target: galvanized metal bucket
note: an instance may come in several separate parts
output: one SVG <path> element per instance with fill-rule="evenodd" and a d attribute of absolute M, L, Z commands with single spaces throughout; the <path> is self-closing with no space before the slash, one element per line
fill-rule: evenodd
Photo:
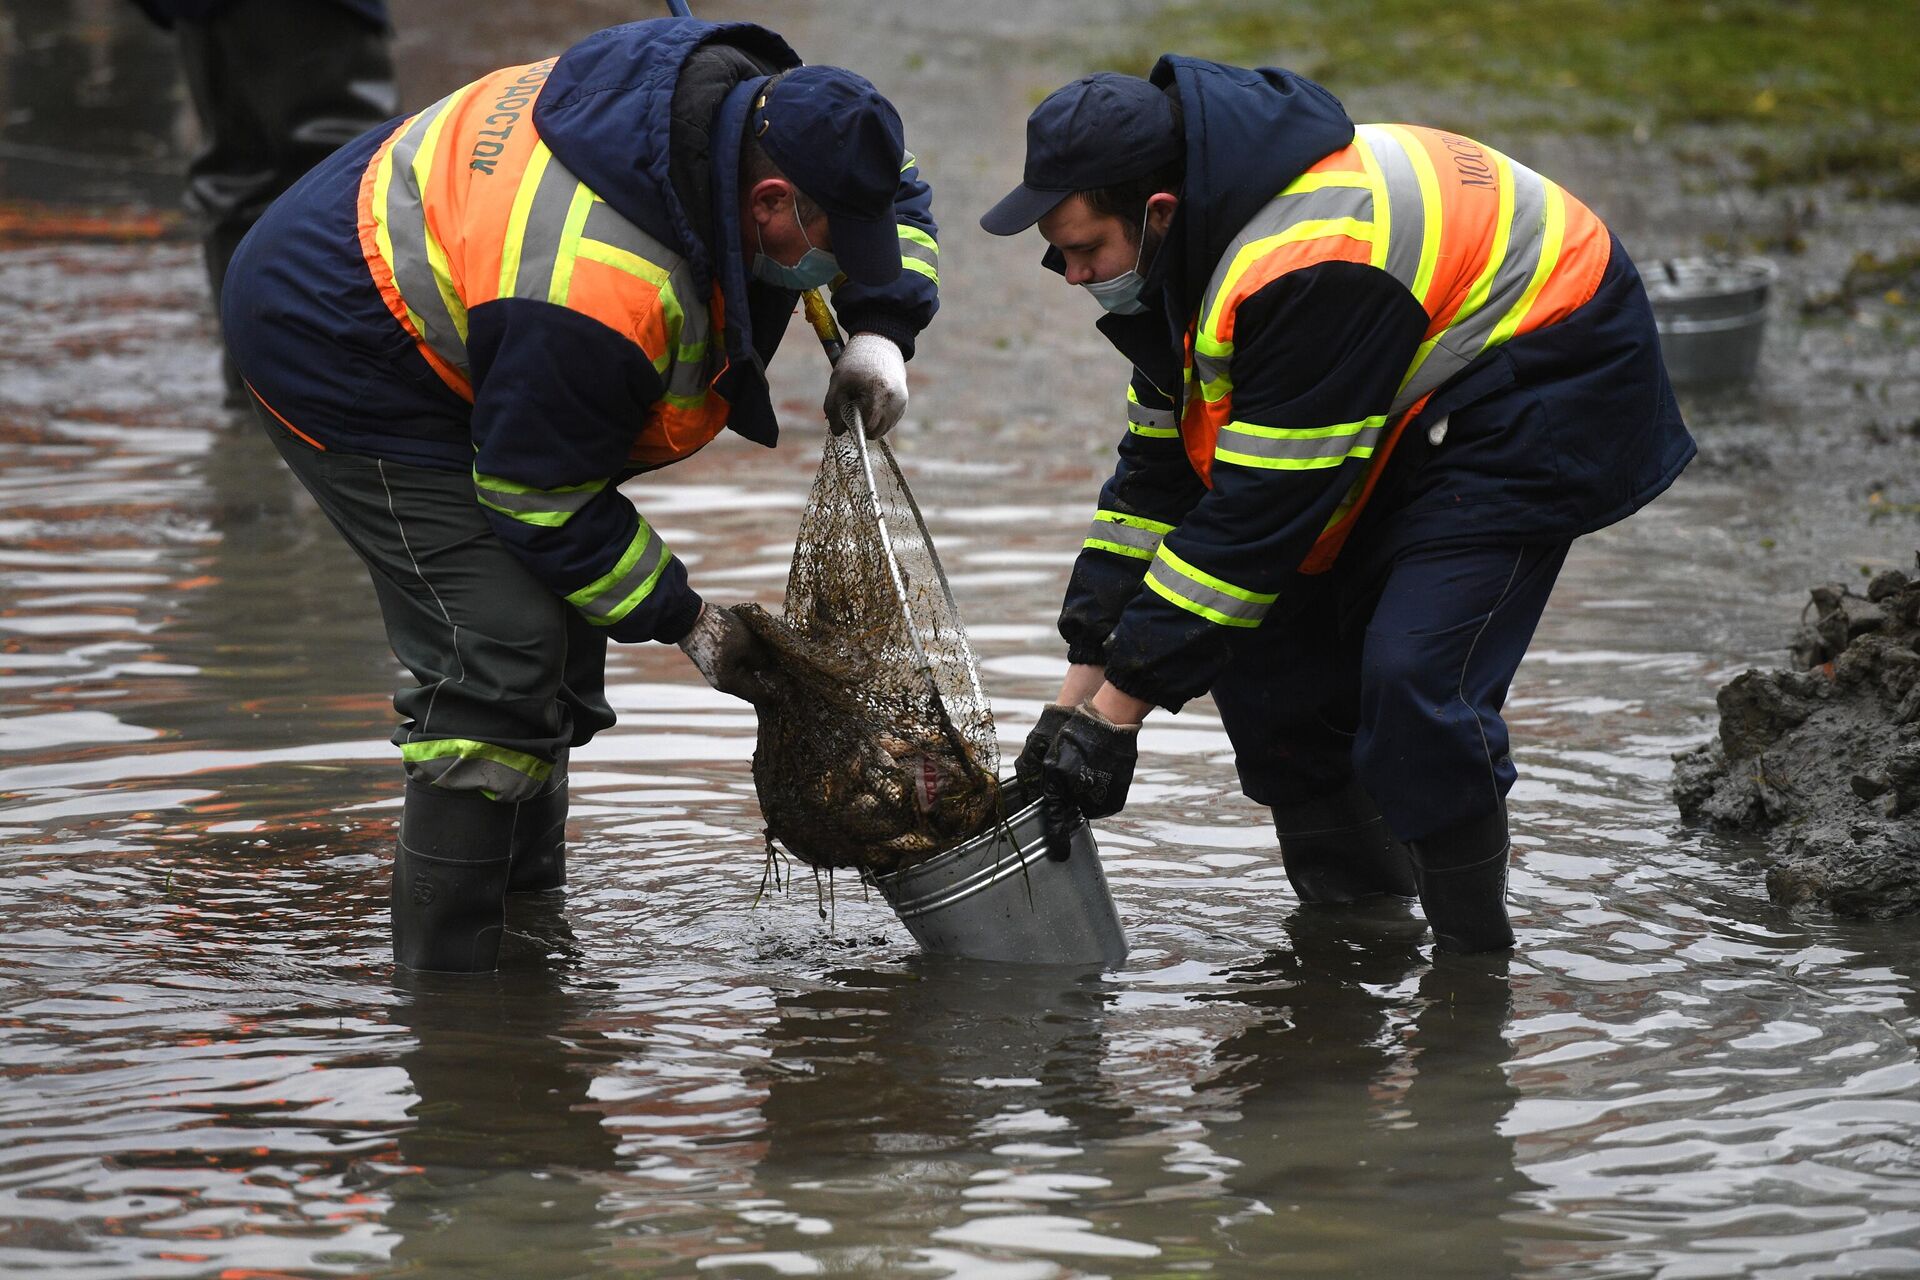
<path fill-rule="evenodd" d="M 1048 857 L 1038 802 L 1017 782 L 1006 782 L 1002 792 L 1010 811 L 1005 822 L 934 858 L 892 874 L 874 877 L 874 882 L 922 948 L 931 953 L 984 960 L 1033 964 L 1117 966 L 1127 957 L 1127 945 L 1090 826 L 1083 819 L 1073 836 L 1071 856 L 1060 862 Z"/>
<path fill-rule="evenodd" d="M 1674 258 L 1654 265 L 1644 278 L 1669 375 L 1676 387 L 1727 387 L 1750 381 L 1757 370 L 1771 286 L 1778 272 L 1773 263 L 1763 258 Z"/>

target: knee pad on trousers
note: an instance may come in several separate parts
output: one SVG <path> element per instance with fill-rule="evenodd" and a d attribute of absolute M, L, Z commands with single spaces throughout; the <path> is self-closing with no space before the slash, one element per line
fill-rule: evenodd
<path fill-rule="evenodd" d="M 504 904 L 511 858 L 514 806 L 491 801 L 476 792 L 444 790 L 410 780 L 406 788 L 391 890 L 391 928 L 395 962 L 410 969 L 439 972 L 477 973 L 495 970 L 504 926 Z"/>
<path fill-rule="evenodd" d="M 1504 806 L 1492 813 L 1457 825 L 1410 845 L 1418 877 L 1420 899 L 1439 950 L 1467 954 L 1510 949 L 1516 940 L 1507 916 L 1505 897 L 1510 848 L 1507 818 Z"/>
<path fill-rule="evenodd" d="M 1356 780 L 1340 791 L 1322 799 L 1272 809 L 1286 874 L 1302 904 L 1340 904 L 1378 895 L 1413 896 L 1417 890 L 1413 868 L 1406 848 L 1392 837 L 1376 805 Z"/>

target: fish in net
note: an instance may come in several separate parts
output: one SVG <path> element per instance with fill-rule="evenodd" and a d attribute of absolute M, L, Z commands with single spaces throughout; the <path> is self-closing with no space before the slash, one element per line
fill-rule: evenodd
<path fill-rule="evenodd" d="M 979 833 L 999 819 L 997 737 L 972 650 L 918 509 L 885 441 L 867 442 L 858 426 L 829 439 L 797 535 L 782 617 L 751 604 L 735 611 L 774 657 L 764 674 L 753 773 L 770 839 L 810 866 L 887 874 L 925 860 Z"/>

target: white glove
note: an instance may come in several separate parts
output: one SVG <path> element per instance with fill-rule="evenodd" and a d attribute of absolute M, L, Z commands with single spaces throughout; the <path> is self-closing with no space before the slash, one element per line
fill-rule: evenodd
<path fill-rule="evenodd" d="M 835 435 L 842 433 L 848 425 L 845 415 L 849 408 L 859 410 L 868 439 L 881 439 L 901 418 L 909 400 L 903 351 L 892 341 L 875 333 L 856 333 L 849 341 L 833 369 L 824 406 L 829 428 Z"/>

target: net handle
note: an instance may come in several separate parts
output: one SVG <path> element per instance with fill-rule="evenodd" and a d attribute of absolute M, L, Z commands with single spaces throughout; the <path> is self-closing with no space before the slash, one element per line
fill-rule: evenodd
<path fill-rule="evenodd" d="M 925 679 L 946 733 L 958 738 L 915 619 L 887 520 L 882 511 L 872 458 L 862 419 L 856 406 L 848 404 L 843 411 L 843 430 L 852 436 L 865 482 L 867 503 L 881 541 L 896 598 L 915 657 L 917 669 Z M 876 447 L 897 485 L 923 542 L 938 585 L 950 615 L 958 625 L 958 607 L 921 512 L 889 446 L 883 439 Z M 815 288 L 801 293 L 805 315 L 819 340 L 830 365 L 836 365 L 845 346 L 833 313 Z M 966 648 L 964 665 L 976 706 L 988 706 L 970 647 L 962 632 L 957 639 Z M 962 752 L 964 758 L 971 760 L 970 753 Z"/>

